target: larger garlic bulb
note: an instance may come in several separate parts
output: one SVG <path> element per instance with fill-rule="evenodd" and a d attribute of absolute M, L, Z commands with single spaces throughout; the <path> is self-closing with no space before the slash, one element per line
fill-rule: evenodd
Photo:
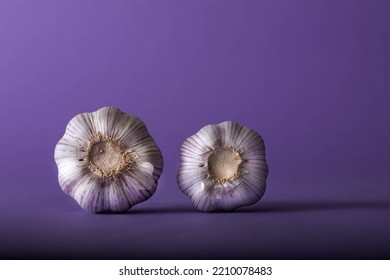
<path fill-rule="evenodd" d="M 123 212 L 127 211 L 136 204 L 146 200 L 152 196 L 156 190 L 158 181 L 163 169 L 163 160 L 160 150 L 148 132 L 144 123 L 137 117 L 124 113 L 115 107 L 106 107 L 91 113 L 83 113 L 76 116 L 69 122 L 64 135 L 55 147 L 55 158 L 58 168 L 58 175 L 59 183 L 63 191 L 75 199 L 83 209 L 94 212 Z"/>
<path fill-rule="evenodd" d="M 178 186 L 186 195 L 190 197 L 193 203 L 201 211 L 230 210 L 243 206 L 247 206 L 256 203 L 263 195 L 265 191 L 268 168 L 266 161 L 264 143 L 262 137 L 255 131 L 234 122 L 228 121 L 218 124 L 205 126 L 198 132 L 184 141 L 181 147 L 180 156 L 180 165 L 178 173 Z"/>

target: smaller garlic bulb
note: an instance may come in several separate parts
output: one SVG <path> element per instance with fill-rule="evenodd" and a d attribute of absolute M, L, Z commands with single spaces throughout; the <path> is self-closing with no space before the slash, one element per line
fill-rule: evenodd
<path fill-rule="evenodd" d="M 63 191 L 75 199 L 83 209 L 93 212 L 123 212 L 127 211 L 136 204 L 146 200 L 152 196 L 156 190 L 158 181 L 163 169 L 163 160 L 160 150 L 148 132 L 144 123 L 139 118 L 124 113 L 115 107 L 105 107 L 95 112 L 79 114 L 70 121 L 62 138 L 57 144 L 54 157 L 58 167 L 59 175 L 59 183 Z"/>
<path fill-rule="evenodd" d="M 266 180 L 268 173 L 268 167 L 266 162 L 264 141 L 257 132 L 232 121 L 228 121 L 218 124 L 205 126 L 198 132 L 184 141 L 180 151 L 180 165 L 177 178 L 179 187 L 186 195 L 190 197 L 194 205 L 201 211 L 230 210 L 243 206 L 251 205 L 260 200 L 266 190 Z"/>

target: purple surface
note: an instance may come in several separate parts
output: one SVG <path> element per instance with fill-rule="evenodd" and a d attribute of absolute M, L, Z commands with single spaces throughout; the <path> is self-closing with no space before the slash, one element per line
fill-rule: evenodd
<path fill-rule="evenodd" d="M 389 1 L 138 1 L 35 1 L 1 0 L 0 5 L 0 93 L 2 129 L 0 136 L 0 258 L 289 258 L 390 258 L 390 128 L 390 32 Z M 60 139 L 69 120 L 78 113 L 93 111 L 108 104 L 143 118 L 164 155 L 165 167 L 157 192 L 150 201 L 135 207 L 132 213 L 121 215 L 96 215 L 85 212 L 59 189 L 53 156 L 55 144 Z M 258 131 L 265 139 L 270 172 L 266 194 L 260 203 L 233 213 L 198 213 L 176 185 L 179 146 L 184 139 L 198 131 L 203 125 L 232 119 Z"/>

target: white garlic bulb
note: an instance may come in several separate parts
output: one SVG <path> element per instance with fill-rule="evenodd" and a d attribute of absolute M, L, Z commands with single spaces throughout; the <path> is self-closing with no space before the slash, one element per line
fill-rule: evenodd
<path fill-rule="evenodd" d="M 115 107 L 106 107 L 91 113 L 83 113 L 76 116 L 69 122 L 64 135 L 55 147 L 55 158 L 58 168 L 58 175 L 59 183 L 63 191 L 75 199 L 83 209 L 93 212 L 123 212 L 127 211 L 136 204 L 146 200 L 152 196 L 156 190 L 158 181 L 163 169 L 163 160 L 160 150 L 148 132 L 144 123 L 137 117 L 124 113 Z"/>
<path fill-rule="evenodd" d="M 181 191 L 191 198 L 192 202 L 200 211 L 232 210 L 239 207 L 253 204 L 260 200 L 266 190 L 266 180 L 268 173 L 268 167 L 266 162 L 264 141 L 257 132 L 232 121 L 228 121 L 215 125 L 207 125 L 194 135 L 183 141 L 180 152 L 180 165 L 178 173 L 178 184 Z"/>

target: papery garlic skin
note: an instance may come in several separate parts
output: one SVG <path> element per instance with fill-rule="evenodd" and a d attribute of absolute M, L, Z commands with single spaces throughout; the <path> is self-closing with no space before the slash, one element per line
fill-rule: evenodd
<path fill-rule="evenodd" d="M 177 179 L 180 190 L 185 194 L 190 197 L 195 207 L 202 211 L 232 210 L 242 206 L 249 206 L 260 200 L 266 190 L 266 180 L 268 173 L 268 166 L 266 160 L 264 140 L 256 131 L 231 121 L 226 121 L 219 124 L 207 125 L 194 135 L 183 141 L 180 152 L 180 164 Z"/>
<path fill-rule="evenodd" d="M 58 180 L 63 191 L 75 199 L 83 209 L 93 212 L 126 212 L 134 205 L 150 198 L 156 190 L 158 181 L 163 169 L 163 159 L 160 150 L 150 135 L 144 123 L 137 117 L 125 113 L 114 107 L 105 107 L 91 113 L 83 113 L 76 116 L 68 123 L 65 133 L 56 146 L 54 155 L 58 170 Z"/>

